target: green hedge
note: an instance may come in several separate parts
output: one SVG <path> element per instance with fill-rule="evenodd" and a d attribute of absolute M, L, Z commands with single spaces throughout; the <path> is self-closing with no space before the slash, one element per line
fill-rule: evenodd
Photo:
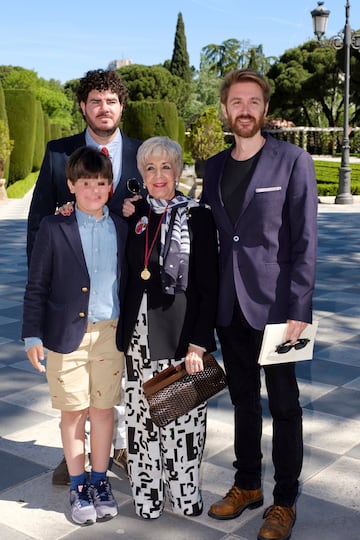
<path fill-rule="evenodd" d="M 50 122 L 50 140 L 53 140 L 57 139 L 62 138 L 62 130 L 61 125 L 56 123 Z"/>
<path fill-rule="evenodd" d="M 34 94 L 28 90 L 18 89 L 4 91 L 10 134 L 10 138 L 14 140 L 14 148 L 11 154 L 10 160 L 9 181 L 9 185 L 17 180 L 25 178 L 32 170 L 35 143 L 36 123 L 36 100 Z"/>
<path fill-rule="evenodd" d="M 48 116 L 44 111 L 43 113 L 44 131 L 44 136 L 45 146 L 51 140 L 50 129 L 50 121 Z"/>
<path fill-rule="evenodd" d="M 11 150 L 11 145 L 8 124 L 8 119 L 6 109 L 5 98 L 3 88 L 0 82 L 0 158 L 6 161 L 2 165 L 4 169 L 3 174 L 5 178 L 8 178 L 9 172 L 9 166 L 10 162 L 9 157 Z"/>
<path fill-rule="evenodd" d="M 27 192 L 33 187 L 38 177 L 39 171 L 35 172 L 31 172 L 25 179 L 19 180 L 15 182 L 10 186 L 6 190 L 8 198 L 12 198 L 16 199 L 24 197 Z"/>
<path fill-rule="evenodd" d="M 41 104 L 39 101 L 36 101 L 36 131 L 32 170 L 35 171 L 39 170 L 41 166 L 45 151 L 45 132 L 43 112 Z"/>
<path fill-rule="evenodd" d="M 338 162 L 330 161 L 314 160 L 314 163 L 318 188 L 318 192 L 320 196 L 336 196 L 338 191 L 339 179 L 339 173 L 340 163 Z M 354 195 L 360 195 L 360 164 L 356 163 L 350 163 L 351 171 L 351 193 Z"/>
<path fill-rule="evenodd" d="M 178 137 L 177 139 L 179 143 L 182 147 L 184 150 L 185 146 L 185 137 L 186 139 L 185 130 L 185 123 L 183 119 L 182 118 L 178 118 Z"/>
<path fill-rule="evenodd" d="M 138 102 L 129 102 L 126 107 L 123 117 L 123 131 L 129 136 L 143 141 L 152 136 L 167 136 L 177 141 L 179 137 L 178 116 L 175 103 L 155 101 L 140 101 Z"/>

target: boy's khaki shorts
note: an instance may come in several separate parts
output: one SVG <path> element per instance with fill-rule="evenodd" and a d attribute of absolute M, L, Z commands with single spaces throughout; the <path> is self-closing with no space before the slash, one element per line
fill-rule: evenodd
<path fill-rule="evenodd" d="M 118 351 L 116 344 L 116 332 L 117 320 L 109 320 L 93 323 L 88 323 L 86 332 L 78 349 L 71 353 L 65 355 L 48 350 L 46 366 L 46 373 L 50 391 L 53 408 L 68 411 L 76 411 L 85 409 L 90 406 L 102 409 L 107 409 L 119 404 L 121 396 L 121 381 L 124 364 L 124 354 Z"/>

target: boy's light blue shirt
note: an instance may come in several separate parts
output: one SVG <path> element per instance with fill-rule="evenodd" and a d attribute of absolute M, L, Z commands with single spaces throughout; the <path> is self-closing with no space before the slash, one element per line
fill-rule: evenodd
<path fill-rule="evenodd" d="M 98 221 L 91 215 L 81 212 L 75 205 L 75 211 L 85 258 L 90 279 L 90 294 L 88 316 L 88 321 L 91 322 L 114 319 L 119 317 L 120 309 L 118 295 L 117 264 L 117 242 L 115 225 L 113 221 L 110 217 L 108 207 L 104 206 L 104 214 Z"/>
<path fill-rule="evenodd" d="M 91 215 L 80 211 L 75 205 L 75 212 L 85 259 L 90 279 L 90 296 L 88 310 L 88 322 L 94 322 L 119 318 L 120 312 L 120 308 L 118 295 L 117 242 L 115 224 L 109 215 L 109 211 L 106 205 L 103 210 L 104 214 L 98 221 Z M 42 340 L 37 337 L 29 337 L 24 339 L 26 351 L 33 346 L 42 344 Z"/>

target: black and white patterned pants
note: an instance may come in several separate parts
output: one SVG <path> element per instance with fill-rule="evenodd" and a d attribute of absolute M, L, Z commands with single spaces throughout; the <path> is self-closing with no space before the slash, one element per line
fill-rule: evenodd
<path fill-rule="evenodd" d="M 172 360 L 151 361 L 148 344 L 147 327 L 147 299 L 145 292 L 139 311 L 138 319 L 126 358 L 126 417 L 128 444 L 128 461 L 129 477 L 137 515 L 143 518 L 157 518 L 162 514 L 165 502 L 165 489 L 172 508 L 174 512 L 186 515 L 200 515 L 203 505 L 199 485 L 201 461 L 205 444 L 207 403 L 205 403 L 162 428 L 158 428 L 151 420 L 147 401 L 142 390 L 142 384 L 172 363 L 177 363 Z"/>

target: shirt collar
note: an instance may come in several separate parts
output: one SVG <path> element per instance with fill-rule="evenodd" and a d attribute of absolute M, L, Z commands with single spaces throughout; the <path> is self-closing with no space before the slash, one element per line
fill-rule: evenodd
<path fill-rule="evenodd" d="M 85 227 L 91 225 L 91 226 L 95 224 L 96 223 L 100 223 L 104 224 L 105 222 L 109 217 L 109 210 L 106 204 L 103 208 L 103 215 L 100 219 L 96 221 L 94 216 L 90 214 L 83 212 L 75 205 L 75 211 L 76 219 L 78 223 L 79 227 Z"/>
<path fill-rule="evenodd" d="M 106 145 L 111 156 L 114 152 L 114 149 L 117 149 L 122 141 L 122 138 L 120 129 L 118 127 L 116 134 L 116 136 L 111 141 L 111 142 Z M 89 129 L 87 126 L 85 133 L 85 139 L 86 145 L 100 150 L 105 145 L 100 145 L 99 143 L 94 140 L 89 131 Z"/>

